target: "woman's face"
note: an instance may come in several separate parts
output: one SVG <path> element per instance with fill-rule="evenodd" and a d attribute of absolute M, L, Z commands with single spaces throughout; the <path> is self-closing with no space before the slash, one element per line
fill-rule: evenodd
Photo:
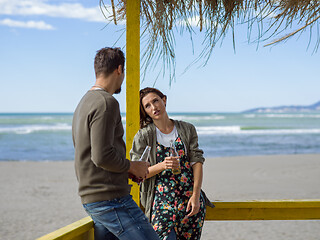
<path fill-rule="evenodd" d="M 161 98 L 155 93 L 148 93 L 142 100 L 142 104 L 145 111 L 153 120 L 160 119 L 166 112 L 166 98 Z"/>

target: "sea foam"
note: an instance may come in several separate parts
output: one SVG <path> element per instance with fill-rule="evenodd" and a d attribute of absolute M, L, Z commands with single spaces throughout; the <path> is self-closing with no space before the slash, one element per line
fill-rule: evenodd
<path fill-rule="evenodd" d="M 219 135 L 230 134 L 238 135 L 236 134 L 257 135 L 266 135 L 297 134 L 318 134 L 320 133 L 320 129 L 249 129 L 243 129 L 239 126 L 202 126 L 204 127 L 199 126 L 201 127 L 196 127 L 198 135 Z"/>
<path fill-rule="evenodd" d="M 57 124 L 55 125 L 24 125 L 17 127 L 10 127 L 0 128 L 0 133 L 6 133 L 25 134 L 29 134 L 35 132 L 39 132 L 44 131 L 48 132 L 63 131 L 71 131 L 71 125 L 67 124 Z"/>

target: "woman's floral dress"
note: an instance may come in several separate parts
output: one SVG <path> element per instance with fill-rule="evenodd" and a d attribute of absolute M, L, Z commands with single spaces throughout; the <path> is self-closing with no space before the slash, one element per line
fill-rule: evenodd
<path fill-rule="evenodd" d="M 179 136 L 175 141 L 175 146 L 180 159 L 181 173 L 176 175 L 173 174 L 171 169 L 166 170 L 157 175 L 155 189 L 155 196 L 152 208 L 151 222 L 155 231 L 156 231 L 160 238 L 165 240 L 171 231 L 174 229 L 178 239 L 190 239 L 195 240 L 200 239 L 202 227 L 204 222 L 205 214 L 205 205 L 201 196 L 200 201 L 200 211 L 196 214 L 188 218 L 186 210 L 188 202 L 193 193 L 193 172 L 188 158 L 185 154 L 185 150 L 184 145 Z M 163 161 L 165 157 L 169 156 L 169 147 L 165 147 L 157 142 L 156 161 L 158 163 Z"/>

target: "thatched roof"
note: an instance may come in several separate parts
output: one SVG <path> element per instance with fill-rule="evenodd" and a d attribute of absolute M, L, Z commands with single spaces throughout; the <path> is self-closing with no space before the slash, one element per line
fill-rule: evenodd
<path fill-rule="evenodd" d="M 315 26 L 319 27 L 320 9 L 320 1 L 316 0 L 210 0 L 141 0 L 141 8 L 140 13 L 142 25 L 142 37 L 147 36 L 147 46 L 143 55 L 144 59 L 143 63 L 145 68 L 151 63 L 155 63 L 162 59 L 165 69 L 170 71 L 173 76 L 174 72 L 169 70 L 174 69 L 175 61 L 175 38 L 174 33 L 176 30 L 189 33 L 191 40 L 194 33 L 192 26 L 196 22 L 201 31 L 205 33 L 203 49 L 198 59 L 203 59 L 205 63 L 211 55 L 214 48 L 218 42 L 223 40 L 228 30 L 231 30 L 234 34 L 234 29 L 237 24 L 247 24 L 248 28 L 248 38 L 250 38 L 252 28 L 256 27 L 259 32 L 255 40 L 266 43 L 265 47 L 285 40 L 296 34 L 309 30 L 311 39 L 312 28 Z M 126 11 L 126 2 L 131 0 L 111 0 L 113 11 L 112 21 L 116 22 L 125 19 Z M 317 40 L 315 44 L 314 50 L 317 50 L 320 42 L 319 29 L 317 29 Z M 102 8 L 105 6 L 103 0 L 99 0 Z M 298 27 L 295 29 L 291 29 L 293 24 Z M 276 37 L 276 41 L 271 39 Z"/>

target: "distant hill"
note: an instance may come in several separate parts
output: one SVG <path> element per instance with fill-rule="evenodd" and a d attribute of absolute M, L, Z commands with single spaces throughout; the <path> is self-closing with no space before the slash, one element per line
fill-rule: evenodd
<path fill-rule="evenodd" d="M 307 112 L 320 111 L 320 101 L 316 103 L 311 105 L 305 106 L 294 105 L 288 106 L 267 107 L 256 108 L 243 111 L 245 113 L 277 113 L 296 112 Z"/>

